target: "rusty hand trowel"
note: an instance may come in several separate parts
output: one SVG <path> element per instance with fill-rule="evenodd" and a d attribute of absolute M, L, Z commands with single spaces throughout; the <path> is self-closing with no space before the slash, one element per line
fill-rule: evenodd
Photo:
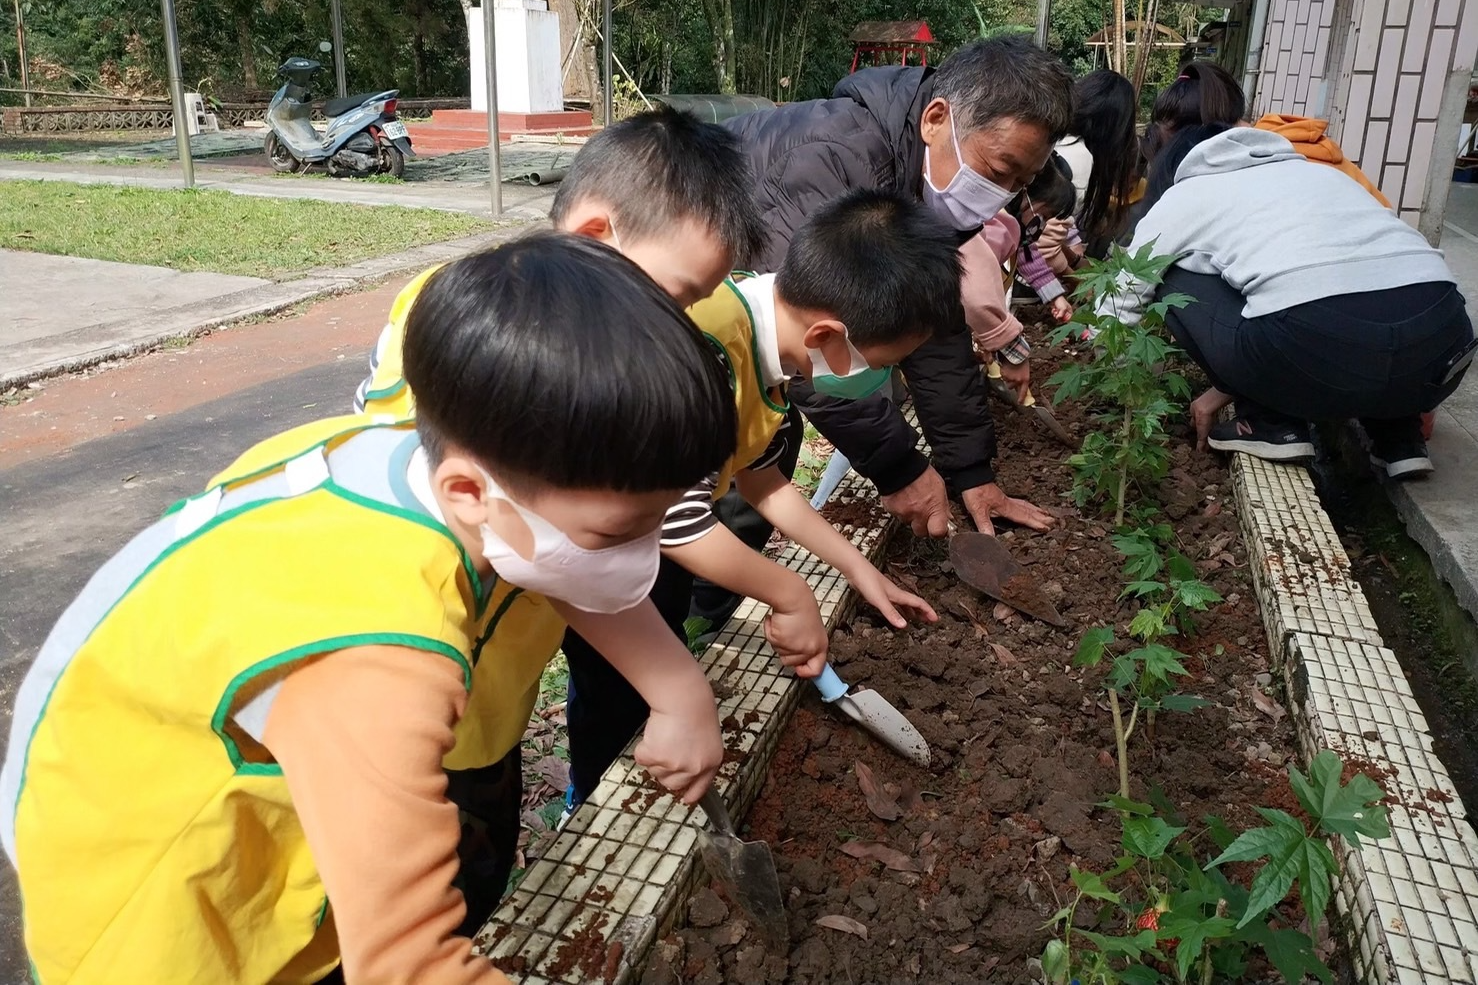
<path fill-rule="evenodd" d="M 914 725 L 898 710 L 875 691 L 868 689 L 851 690 L 828 663 L 814 681 L 824 702 L 840 710 L 900 755 L 922 767 L 929 767 L 932 754 L 927 743 Z"/>
<path fill-rule="evenodd" d="M 1038 403 L 1033 393 L 1029 389 L 1024 399 L 1020 398 L 1013 387 L 1003 379 L 998 362 L 993 361 L 986 367 L 986 376 L 991 393 L 1020 413 L 1034 417 L 1056 440 L 1074 450 L 1079 449 L 1079 442 L 1071 436 L 1046 406 Z"/>
<path fill-rule="evenodd" d="M 979 532 L 956 533 L 955 525 L 950 523 L 949 558 L 955 572 L 961 581 L 989 597 L 1050 625 L 1065 628 L 1068 624 L 1048 599 L 1040 586 L 1011 555 L 997 537 Z"/>
<path fill-rule="evenodd" d="M 768 943 L 782 951 L 788 950 L 789 936 L 785 910 L 774 859 L 769 846 L 762 842 L 743 842 L 738 838 L 727 810 L 715 787 L 710 786 L 698 803 L 708 817 L 712 829 L 700 832 L 700 846 L 702 857 L 712 879 L 724 887 L 727 896 L 746 914 Z"/>

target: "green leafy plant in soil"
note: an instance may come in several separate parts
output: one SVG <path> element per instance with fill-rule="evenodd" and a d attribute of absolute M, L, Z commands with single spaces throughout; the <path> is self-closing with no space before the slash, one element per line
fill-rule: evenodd
<path fill-rule="evenodd" d="M 1185 377 L 1163 367 L 1170 357 L 1180 352 L 1164 336 L 1165 313 L 1193 301 L 1186 295 L 1170 294 L 1147 305 L 1141 318 L 1129 324 L 1114 314 L 1131 280 L 1156 285 L 1174 258 L 1152 255 L 1152 243 L 1133 254 L 1115 245 L 1106 259 L 1085 264 L 1074 296 L 1081 302 L 1073 320 L 1057 329 L 1052 337 L 1056 345 L 1081 336 L 1086 328 L 1095 332 L 1091 360 L 1067 364 L 1048 380 L 1055 387 L 1054 404 L 1073 398 L 1106 408 L 1096 418 L 1107 427 L 1086 436 L 1079 451 L 1067 460 L 1076 474 L 1072 495 L 1079 506 L 1105 501 L 1113 504 L 1115 528 L 1124 525 L 1130 487 L 1149 489 L 1167 474 L 1169 459 L 1165 422 L 1191 393 Z"/>
<path fill-rule="evenodd" d="M 395 206 L 372 206 L 236 195 L 219 191 L 164 190 L 42 181 L 8 181 L 0 198 L 0 247 L 104 260 L 261 277 L 297 276 L 314 267 L 339 266 L 418 245 L 460 237 L 494 228 L 489 222 L 469 215 Z"/>
<path fill-rule="evenodd" d="M 1297 910 L 1287 902 L 1295 895 L 1312 931 L 1317 928 L 1328 903 L 1338 864 L 1325 839 L 1336 834 L 1358 848 L 1362 838 L 1377 839 L 1390 835 L 1382 788 L 1362 773 L 1342 783 L 1343 763 L 1337 755 L 1326 750 L 1314 758 L 1307 775 L 1292 767 L 1289 783 L 1309 821 L 1272 808 L 1256 808 L 1267 824 L 1234 836 L 1217 817 L 1206 817 L 1200 834 L 1192 836 L 1183 818 L 1166 816 L 1151 805 L 1116 797 L 1107 804 L 1123 814 L 1122 855 L 1103 873 L 1072 870 L 1076 894 L 1050 921 L 1061 935 L 1050 941 L 1042 957 L 1044 977 L 1053 985 L 1117 985 L 1238 979 L 1247 972 L 1249 955 L 1260 952 L 1287 982 L 1301 982 L 1311 975 L 1328 984 L 1334 976 L 1317 955 L 1313 938 L 1298 928 Z M 1248 889 L 1227 876 L 1223 868 L 1234 863 L 1260 863 Z M 1097 913 L 1090 926 L 1114 932 L 1080 929 L 1079 909 L 1091 907 Z"/>

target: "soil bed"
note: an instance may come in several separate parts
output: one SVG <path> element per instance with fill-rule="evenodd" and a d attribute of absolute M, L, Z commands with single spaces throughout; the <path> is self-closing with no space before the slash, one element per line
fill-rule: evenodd
<path fill-rule="evenodd" d="M 806 694 L 782 740 L 745 836 L 772 845 L 790 914 L 790 955 L 769 956 L 732 909 L 705 888 L 691 902 L 686 925 L 658 943 L 647 966 L 645 982 L 1011 982 L 1029 980 L 1049 935 L 1043 924 L 1071 894 L 1070 865 L 1102 872 L 1119 853 L 1120 826 L 1116 815 L 1096 806 L 1118 788 L 1111 719 L 1099 684 L 1103 670 L 1075 671 L 1070 665 L 1083 629 L 1111 623 L 1122 639 L 1135 607 L 1118 601 L 1122 563 L 1105 520 L 1091 509 L 1079 512 L 1064 495 L 1072 483 L 1062 447 L 996 405 L 1002 486 L 1059 514 L 1051 533 L 1005 530 L 1004 541 L 1071 625 L 1062 631 L 1000 609 L 947 574 L 946 546 L 900 534 L 889 547 L 886 572 L 929 599 L 941 616 L 938 625 L 893 632 L 868 608 L 832 635 L 832 658 L 845 680 L 877 691 L 912 719 L 933 748 L 931 769 L 915 769 Z M 1136 797 L 1158 789 L 1193 825 L 1215 813 L 1237 831 L 1260 823 L 1251 807 L 1290 799 L 1284 770 L 1294 747 L 1291 725 L 1275 701 L 1256 705 L 1251 695 L 1269 685 L 1266 647 L 1224 462 L 1194 453 L 1181 433 L 1159 498 L 1185 553 L 1227 601 L 1198 618 L 1198 636 L 1180 642 L 1193 675 L 1181 688 L 1213 703 L 1195 713 L 1159 715 L 1153 740 L 1136 733 L 1130 756 Z M 903 787 L 904 816 L 888 822 L 871 812 L 857 781 L 858 763 L 870 768 L 878 787 Z M 1057 416 L 1077 436 L 1092 427 L 1081 407 L 1063 405 Z M 1062 354 L 1043 351 L 1033 364 L 1038 381 L 1047 380 Z M 849 842 L 893 848 L 860 859 L 844 850 Z M 818 917 L 850 917 L 851 933 L 816 925 Z"/>

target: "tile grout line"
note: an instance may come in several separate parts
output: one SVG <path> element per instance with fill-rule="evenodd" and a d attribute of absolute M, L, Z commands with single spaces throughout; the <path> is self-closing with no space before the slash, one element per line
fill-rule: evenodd
<path fill-rule="evenodd" d="M 1282 671 L 1304 763 L 1322 749 L 1394 770 L 1382 781 L 1390 799 L 1391 839 L 1354 848 L 1337 838 L 1331 846 L 1343 865 L 1333 900 L 1359 980 L 1368 984 L 1478 982 L 1478 841 L 1451 780 L 1432 747 L 1430 731 L 1393 652 L 1385 647 L 1349 560 L 1305 470 L 1237 454 L 1232 463 L 1233 486 L 1255 586 L 1276 669 Z"/>

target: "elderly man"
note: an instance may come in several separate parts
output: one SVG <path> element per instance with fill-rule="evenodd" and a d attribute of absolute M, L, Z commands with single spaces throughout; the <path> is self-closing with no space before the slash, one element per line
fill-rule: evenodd
<path fill-rule="evenodd" d="M 1055 141 L 1064 135 L 1072 120 L 1072 78 L 1059 60 L 1018 36 L 969 43 L 937 68 L 893 67 L 868 69 L 843 79 L 831 98 L 801 102 L 735 118 L 725 124 L 741 135 L 757 182 L 756 194 L 770 235 L 768 247 L 754 262 L 760 271 L 776 270 L 794 231 L 819 207 L 852 188 L 873 187 L 916 194 L 961 230 L 986 224 L 1046 163 Z M 957 493 L 978 528 L 991 533 L 993 516 L 1041 530 L 1051 525 L 1052 517 L 1026 501 L 1009 497 L 994 480 L 995 437 L 982 379 L 960 311 L 960 320 L 901 363 L 938 471 L 916 450 L 917 436 L 895 405 L 880 395 L 852 401 L 817 395 L 808 385 L 792 385 L 790 395 L 820 431 L 877 487 L 886 508 L 922 535 L 945 536 L 949 517 L 948 489 Z M 738 502 L 719 504 L 724 521 L 749 543 L 762 546 L 770 531 L 766 522 Z M 1018 336 L 997 353 L 1006 377 L 1020 387 L 1029 379 L 1029 344 Z M 724 598 L 702 586 L 695 597 L 693 613 L 713 624 L 726 615 Z"/>

